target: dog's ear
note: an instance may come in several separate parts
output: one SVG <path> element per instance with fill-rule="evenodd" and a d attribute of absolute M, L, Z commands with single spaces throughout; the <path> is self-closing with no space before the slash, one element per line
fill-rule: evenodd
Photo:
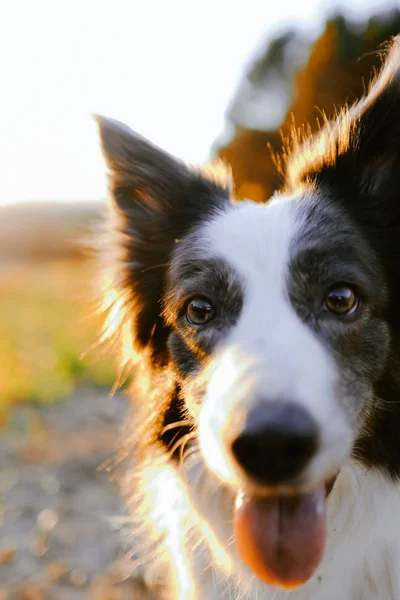
<path fill-rule="evenodd" d="M 351 217 L 375 252 L 380 261 L 391 289 L 391 305 L 389 309 L 393 322 L 400 329 L 400 313 L 398 309 L 400 298 L 400 35 L 392 42 L 383 68 L 374 81 L 363 99 L 348 110 L 343 110 L 334 123 L 327 123 L 319 135 L 306 141 L 298 153 L 294 152 L 287 165 L 288 192 L 304 187 L 315 189 Z"/>
<path fill-rule="evenodd" d="M 364 98 L 348 110 L 343 110 L 335 121 L 327 124 L 318 135 L 306 141 L 300 152 L 296 153 L 289 159 L 287 172 L 289 187 L 295 187 L 304 183 L 327 184 L 347 193 L 343 198 L 353 195 L 362 196 L 364 201 L 379 201 L 382 210 L 387 207 L 390 201 L 397 199 L 400 192 L 400 36 L 393 41 L 387 54 L 384 67 L 375 79 Z M 396 201 L 397 210 L 400 210 L 400 203 Z"/>
<path fill-rule="evenodd" d="M 109 268 L 108 278 L 113 292 L 108 296 L 116 298 L 120 321 L 122 313 L 125 321 L 129 321 L 134 345 L 138 349 L 148 348 L 154 360 L 165 360 L 166 345 L 168 331 L 161 314 L 165 277 L 171 255 L 181 238 L 216 211 L 222 210 L 230 201 L 230 176 L 221 166 L 209 174 L 189 167 L 151 143 L 120 122 L 102 117 L 95 117 L 98 124 L 102 149 L 109 174 L 111 209 L 108 225 L 109 241 L 105 253 Z M 117 308 L 109 306 L 110 313 Z"/>

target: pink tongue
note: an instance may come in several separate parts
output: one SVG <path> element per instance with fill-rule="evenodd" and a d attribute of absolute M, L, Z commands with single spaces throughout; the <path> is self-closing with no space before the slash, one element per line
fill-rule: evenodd
<path fill-rule="evenodd" d="M 326 513 L 325 486 L 323 485 L 309 493 L 294 497 L 245 498 L 236 509 L 234 519 L 234 526 L 237 548 L 241 557 L 259 578 L 270 584 L 276 585 L 289 589 L 301 585 L 309 579 L 322 559 L 325 543 L 325 529 Z"/>

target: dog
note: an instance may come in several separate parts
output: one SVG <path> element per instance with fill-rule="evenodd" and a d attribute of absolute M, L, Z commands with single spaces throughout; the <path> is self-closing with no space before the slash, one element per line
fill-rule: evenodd
<path fill-rule="evenodd" d="M 97 116 L 101 145 L 109 175 L 110 207 L 99 243 L 103 278 L 101 296 L 106 317 L 102 339 L 113 340 L 118 362 L 132 373 L 133 416 L 127 425 L 131 438 L 123 449 L 121 484 L 132 514 L 132 539 L 140 571 L 157 598 L 173 600 L 213 600 L 224 598 L 256 600 L 396 600 L 400 599 L 400 202 L 400 38 L 394 39 L 379 73 L 360 102 L 341 111 L 313 137 L 293 136 L 287 155 L 283 187 L 266 204 L 234 200 L 229 169 L 218 163 L 203 169 L 189 167 L 117 121 Z"/>

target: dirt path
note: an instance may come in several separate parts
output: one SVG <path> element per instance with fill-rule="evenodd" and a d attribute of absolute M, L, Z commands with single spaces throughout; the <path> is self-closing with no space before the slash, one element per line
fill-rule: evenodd
<path fill-rule="evenodd" d="M 84 389 L 64 403 L 47 409 L 21 407 L 14 410 L 9 430 L 0 435 L 0 600 L 151 600 L 144 588 L 129 575 L 130 567 L 127 558 L 129 544 L 118 531 L 113 519 L 123 515 L 123 508 L 116 489 L 105 471 L 99 471 L 98 467 L 112 455 L 126 408 L 126 400 L 120 395 L 111 400 L 104 394 Z"/>

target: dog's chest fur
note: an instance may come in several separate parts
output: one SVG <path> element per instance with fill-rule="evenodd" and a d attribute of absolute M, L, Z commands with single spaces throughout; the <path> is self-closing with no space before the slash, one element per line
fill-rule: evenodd
<path fill-rule="evenodd" d="M 342 470 L 331 493 L 328 509 L 328 543 L 323 561 L 310 581 L 299 589 L 290 592 L 278 591 L 261 583 L 245 569 L 235 554 L 231 528 L 232 500 L 229 495 L 204 468 L 203 464 L 194 461 L 183 476 L 170 467 L 155 471 L 154 467 L 142 475 L 151 482 L 144 504 L 147 514 L 146 524 L 151 530 L 147 529 L 143 539 L 136 538 L 138 552 L 143 556 L 142 545 L 149 537 L 164 541 L 154 555 L 154 563 L 150 560 L 142 572 L 151 587 L 158 581 L 156 588 L 157 597 L 170 600 L 216 600 L 222 598 L 241 600 L 398 600 L 400 596 L 400 538 L 397 525 L 400 512 L 400 487 L 377 472 L 367 471 L 354 462 Z"/>

